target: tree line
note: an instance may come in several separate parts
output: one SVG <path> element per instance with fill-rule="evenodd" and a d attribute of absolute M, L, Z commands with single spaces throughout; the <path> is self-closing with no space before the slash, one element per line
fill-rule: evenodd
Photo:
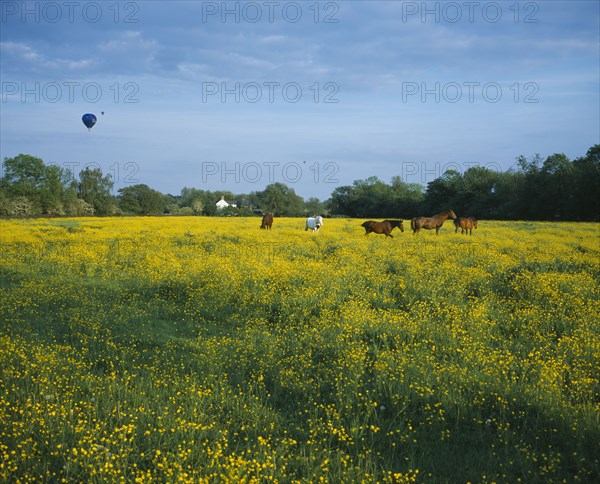
<path fill-rule="evenodd" d="M 114 184 L 110 175 L 104 175 L 100 168 L 84 168 L 76 178 L 70 171 L 55 165 L 47 165 L 39 158 L 24 154 L 3 160 L 0 182 L 0 216 L 156 215 L 167 213 L 175 215 L 232 215 L 247 216 L 268 211 L 278 216 L 304 216 L 319 213 L 328 215 L 362 218 L 408 218 L 420 214 L 431 214 L 451 208 L 457 213 L 483 219 L 600 221 L 600 145 L 594 145 L 581 157 L 571 160 L 565 154 L 554 154 L 544 159 L 538 155 L 528 158 L 519 155 L 516 160 L 516 167 L 502 172 L 479 166 L 472 167 L 461 173 L 451 169 L 426 185 L 407 183 L 395 175 L 388 184 L 375 176 L 336 188 L 325 202 L 313 197 L 305 200 L 283 183 L 272 183 L 263 190 L 241 195 L 228 191 L 211 191 L 184 186 L 179 195 L 163 194 L 144 184 L 136 184 L 119 189 L 117 195 L 112 194 Z M 219 210 L 216 204 L 222 197 L 232 205 Z"/>
<path fill-rule="evenodd" d="M 548 156 L 545 160 L 538 154 L 529 159 L 524 156 L 517 157 L 515 168 L 501 172 L 478 166 L 471 167 L 463 173 L 453 170 L 446 171 L 443 175 L 428 183 L 426 188 L 419 184 L 405 182 L 398 176 L 393 177 L 389 184 L 375 177 L 354 181 L 352 185 L 337 187 L 325 205 L 331 213 L 360 218 L 409 218 L 422 214 L 429 215 L 450 209 L 461 215 L 472 216 L 480 219 L 600 221 L 600 143 L 591 147 L 585 155 L 572 160 L 562 153 Z"/>
<path fill-rule="evenodd" d="M 145 184 L 137 184 L 118 189 L 117 195 L 112 194 L 114 184 L 110 175 L 104 175 L 100 168 L 84 168 L 76 178 L 70 170 L 54 165 L 46 165 L 41 158 L 25 154 L 20 154 L 14 158 L 4 158 L 0 180 L 0 216 L 32 216 L 149 215 L 171 214 L 176 215 L 237 215 L 246 216 L 265 211 L 281 216 L 302 216 L 308 213 L 316 213 L 324 210 L 324 205 L 316 198 L 303 199 L 292 189 L 281 183 L 273 183 L 261 191 L 237 195 L 229 191 L 213 191 L 184 187 L 179 195 L 163 194 Z M 216 204 L 223 197 L 230 205 L 220 211 Z"/>

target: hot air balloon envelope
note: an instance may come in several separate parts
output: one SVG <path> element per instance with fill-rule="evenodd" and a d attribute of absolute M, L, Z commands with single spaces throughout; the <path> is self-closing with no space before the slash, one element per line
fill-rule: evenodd
<path fill-rule="evenodd" d="M 88 129 L 89 130 L 94 126 L 97 121 L 96 115 L 89 113 L 82 115 L 82 121 L 83 123 Z"/>

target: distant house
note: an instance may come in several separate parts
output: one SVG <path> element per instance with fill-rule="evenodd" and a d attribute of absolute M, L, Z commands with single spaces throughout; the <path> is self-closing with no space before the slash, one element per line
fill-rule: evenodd
<path fill-rule="evenodd" d="M 230 203 L 226 201 L 225 202 L 224 196 L 222 196 L 220 202 L 219 200 L 216 204 L 217 210 L 221 210 L 231 206 L 231 207 L 236 208 L 237 208 L 237 205 L 234 203 Z"/>

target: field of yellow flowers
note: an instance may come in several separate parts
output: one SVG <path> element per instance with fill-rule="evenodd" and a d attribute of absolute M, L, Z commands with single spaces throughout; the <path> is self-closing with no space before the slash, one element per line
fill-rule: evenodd
<path fill-rule="evenodd" d="M 600 478 L 600 230 L 599 224 L 482 222 L 472 236 L 456 234 L 449 220 L 439 234 L 393 231 L 394 239 L 364 233 L 359 220 L 327 219 L 320 233 L 304 232 L 304 219 L 275 219 L 272 231 L 259 230 L 259 218 L 145 217 L 0 220 L 0 482 L 598 482 Z"/>

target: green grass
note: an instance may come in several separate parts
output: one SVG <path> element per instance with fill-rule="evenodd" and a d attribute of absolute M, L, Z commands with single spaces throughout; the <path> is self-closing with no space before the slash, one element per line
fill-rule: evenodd
<path fill-rule="evenodd" d="M 0 479 L 6 481 L 89 482 L 140 481 L 295 481 L 542 482 L 597 482 L 600 478 L 600 387 L 599 265 L 576 247 L 598 250 L 586 231 L 572 237 L 568 225 L 528 224 L 515 231 L 508 223 L 484 224 L 471 239 L 448 233 L 438 237 L 403 235 L 392 240 L 360 237 L 349 229 L 357 221 L 327 221 L 330 232 L 296 242 L 294 231 L 249 236 L 242 230 L 213 240 L 189 227 L 176 236 L 141 242 L 129 228 L 106 237 L 106 258 L 85 256 L 89 226 L 48 241 L 35 266 L 26 254 L 5 256 L 1 267 L 0 374 Z M 156 272 L 183 260 L 185 270 L 173 276 Z M 158 258 L 153 269 L 146 253 Z M 114 252 L 115 240 L 123 240 L 119 252 Z"/>

